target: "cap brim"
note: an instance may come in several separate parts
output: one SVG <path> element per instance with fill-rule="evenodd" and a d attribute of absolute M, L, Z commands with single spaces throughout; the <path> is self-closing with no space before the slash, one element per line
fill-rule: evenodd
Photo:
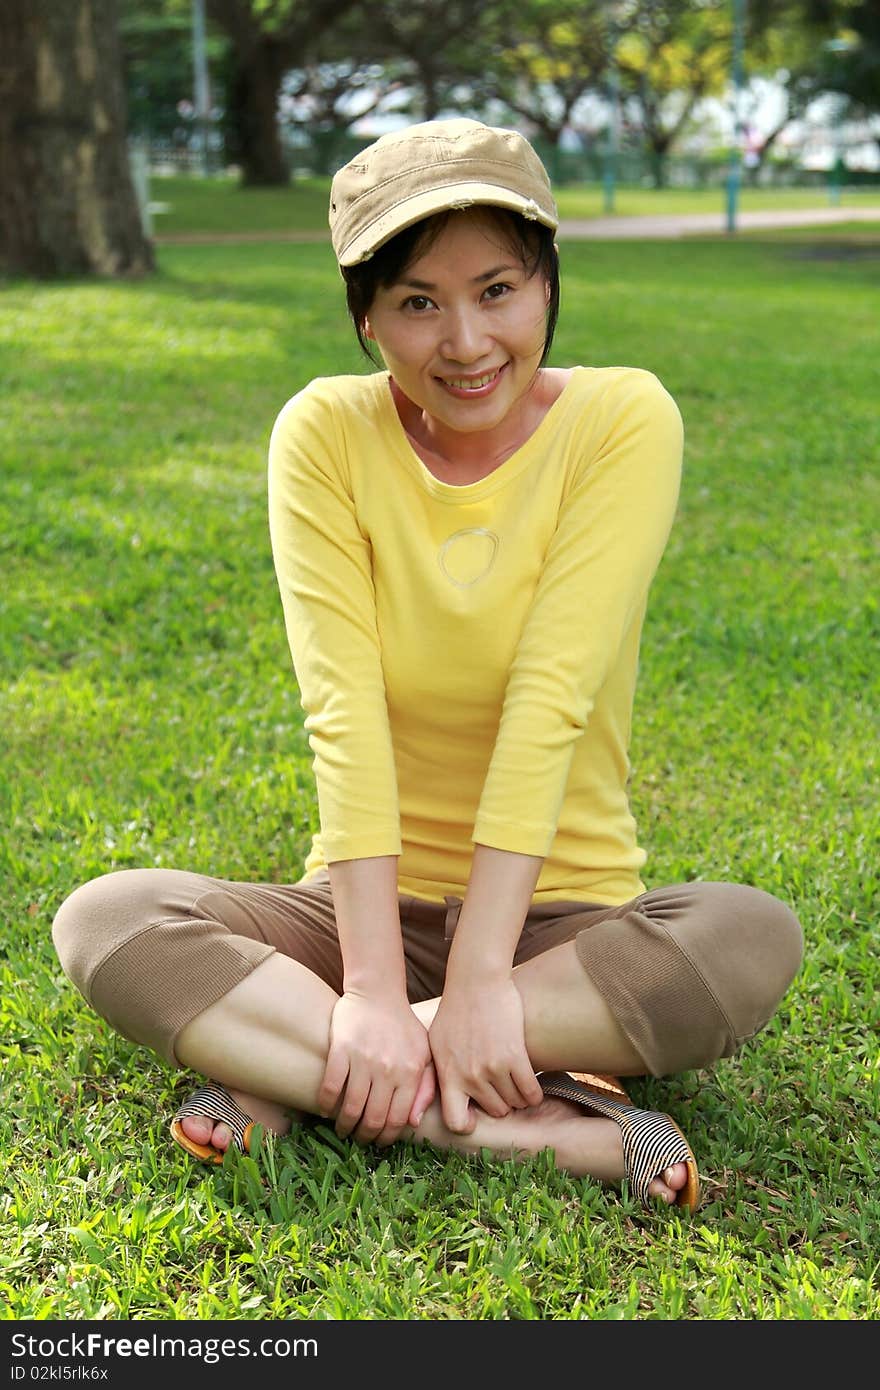
<path fill-rule="evenodd" d="M 420 221 L 439 212 L 464 209 L 476 205 L 486 205 L 502 207 L 519 213 L 529 220 L 537 221 L 555 231 L 559 225 L 555 210 L 542 207 L 534 201 L 501 186 L 480 182 L 462 182 L 433 188 L 404 200 L 377 219 L 336 254 L 339 266 L 352 266 L 369 258 L 385 243 L 400 232 Z"/>

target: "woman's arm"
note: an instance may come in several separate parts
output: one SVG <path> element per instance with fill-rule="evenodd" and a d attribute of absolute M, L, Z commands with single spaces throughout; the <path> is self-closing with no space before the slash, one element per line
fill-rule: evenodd
<path fill-rule="evenodd" d="M 351 487 L 344 441 L 339 436 L 334 400 L 323 383 L 313 383 L 285 406 L 275 423 L 269 447 L 268 501 L 271 545 L 290 649 L 314 765 L 324 862 L 401 854 L 397 781 L 377 623 L 370 539 L 363 533 Z"/>
<path fill-rule="evenodd" d="M 351 487 L 344 441 L 339 435 L 333 403 L 326 384 L 316 382 L 288 403 L 276 422 L 269 449 L 269 518 L 273 554 L 290 647 L 314 763 L 321 828 L 321 848 L 329 870 L 344 964 L 344 992 L 334 1009 L 328 1058 L 319 1098 L 324 1113 L 335 1115 L 338 1133 L 387 1142 L 399 1136 L 413 1110 L 427 1106 L 435 1090 L 427 1034 L 407 1004 L 397 893 L 397 858 L 401 848 L 396 775 L 377 626 L 370 540 L 363 531 Z"/>
<path fill-rule="evenodd" d="M 512 963 L 518 939 L 530 906 L 543 859 L 476 844 L 468 886 L 447 963 L 444 993 L 428 1035 L 440 1085 L 444 1121 L 453 1132 L 468 1133 L 476 1121 L 469 1109 L 469 1097 L 490 1115 L 503 1116 L 511 1109 L 540 1103 L 543 1094 L 524 1049 L 522 1004 L 512 977 Z"/>
<path fill-rule="evenodd" d="M 417 1125 L 436 1091 L 427 1032 L 409 1007 L 399 914 L 396 855 L 331 862 L 328 867 L 344 969 L 343 992 L 332 1015 L 329 1054 L 318 1098 L 322 1114 L 336 1114 L 336 1131 L 343 1136 L 353 1132 L 358 1141 L 391 1143 L 408 1124 Z"/>

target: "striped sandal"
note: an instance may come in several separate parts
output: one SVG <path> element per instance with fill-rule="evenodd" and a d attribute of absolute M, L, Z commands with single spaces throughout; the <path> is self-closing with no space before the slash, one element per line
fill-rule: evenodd
<path fill-rule="evenodd" d="M 687 1182 L 678 1194 L 675 1205 L 693 1212 L 697 1210 L 700 1202 L 700 1187 L 696 1160 L 679 1128 L 669 1115 L 635 1108 L 617 1078 L 559 1071 L 538 1073 L 537 1078 L 545 1094 L 558 1096 L 581 1105 L 588 1111 L 614 1120 L 621 1129 L 626 1176 L 637 1198 L 650 1207 L 655 1200 L 648 1191 L 649 1183 L 671 1165 L 682 1162 L 687 1166 Z"/>
<path fill-rule="evenodd" d="M 208 1119 L 215 1123 L 221 1121 L 227 1124 L 232 1132 L 234 1145 L 240 1152 L 249 1153 L 250 1136 L 254 1125 L 253 1119 L 240 1108 L 221 1084 L 212 1081 L 207 1086 L 197 1089 L 181 1106 L 171 1123 L 171 1135 L 180 1146 L 193 1157 L 218 1164 L 222 1163 L 224 1154 L 210 1145 L 202 1145 L 190 1139 L 183 1129 L 180 1122 L 186 1117 L 197 1116 Z"/>

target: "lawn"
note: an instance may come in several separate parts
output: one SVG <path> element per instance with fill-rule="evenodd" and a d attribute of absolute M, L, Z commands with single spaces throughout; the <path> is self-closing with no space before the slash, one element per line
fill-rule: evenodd
<path fill-rule="evenodd" d="M 283 189 L 242 189 L 235 179 L 216 177 L 201 179 L 190 176 L 152 176 L 148 191 L 153 209 L 153 230 L 158 237 L 202 234 L 288 233 L 292 231 L 327 235 L 328 178 L 299 178 Z M 723 188 L 655 190 L 622 186 L 615 191 L 614 215 L 637 216 L 718 212 L 720 219 L 726 214 L 726 192 Z M 744 187 L 737 202 L 742 211 L 829 207 L 829 193 L 823 188 L 794 188 L 764 189 Z M 598 185 L 561 187 L 556 193 L 560 216 L 571 221 L 605 216 L 603 189 Z M 839 206 L 880 208 L 880 187 L 844 190 Z"/>
<path fill-rule="evenodd" d="M 366 369 L 344 319 L 338 274 L 326 245 L 163 246 L 157 276 L 143 283 L 9 283 L 0 290 L 2 401 L 0 688 L 0 872 L 2 876 L 0 1303 L 10 1319 L 865 1320 L 880 1315 L 880 1115 L 878 912 L 878 383 L 876 341 L 880 244 L 724 241 L 564 245 L 563 304 L 554 362 L 629 363 L 653 369 L 677 398 L 687 427 L 682 503 L 646 621 L 632 751 L 632 799 L 652 885 L 687 879 L 739 879 L 781 895 L 801 916 L 808 946 L 804 966 L 767 1031 L 714 1069 L 632 1084 L 635 1100 L 673 1113 L 698 1155 L 706 1202 L 696 1217 L 641 1209 L 629 1195 L 557 1173 L 546 1153 L 521 1164 L 399 1147 L 383 1152 L 356 1148 L 316 1124 L 210 1170 L 194 1164 L 168 1139 L 168 1119 L 193 1080 L 127 1043 L 95 1017 L 62 975 L 49 940 L 53 912 L 78 882 L 115 868 L 164 864 L 235 878 L 296 879 L 318 818 L 313 780 L 273 573 L 266 525 L 266 444 L 278 408 L 313 375 Z"/>

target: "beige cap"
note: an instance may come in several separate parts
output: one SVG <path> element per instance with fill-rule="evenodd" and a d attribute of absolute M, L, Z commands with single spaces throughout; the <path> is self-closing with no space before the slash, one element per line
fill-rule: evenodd
<path fill-rule="evenodd" d="M 340 266 L 352 266 L 370 258 L 379 247 L 408 226 L 439 212 L 483 204 L 511 209 L 556 231 L 559 220 L 546 169 L 528 141 L 516 130 L 492 127 L 464 118 L 424 122 L 384 135 L 335 173 L 331 187 L 329 220 L 333 247 Z"/>

